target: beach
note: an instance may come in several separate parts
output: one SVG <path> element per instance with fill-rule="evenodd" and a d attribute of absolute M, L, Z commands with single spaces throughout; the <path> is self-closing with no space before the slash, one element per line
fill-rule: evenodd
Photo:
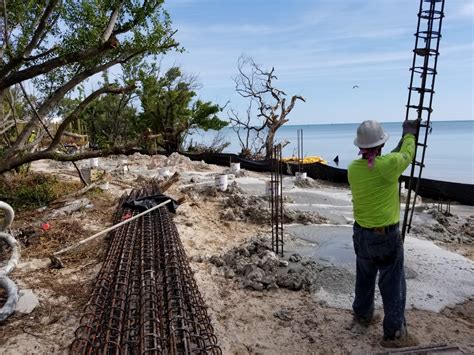
<path fill-rule="evenodd" d="M 265 191 L 265 182 L 269 180 L 269 174 L 242 170 L 234 175 L 228 168 L 191 160 L 176 153 L 168 157 L 139 155 L 102 158 L 95 177 L 100 176 L 100 191 L 84 195 L 86 207 L 55 217 L 53 212 L 61 206 L 51 206 L 40 212 L 19 213 L 13 228 L 18 231 L 36 225 L 49 216 L 50 230 L 24 246 L 20 263 L 12 276 L 22 290 L 30 290 L 38 298 L 38 304 L 30 314 L 15 313 L 1 329 L 0 345 L 5 353 L 56 353 L 66 351 L 71 342 L 107 247 L 107 238 L 99 238 L 64 257 L 65 268 L 57 270 L 49 268 L 48 254 L 61 246 L 58 239 L 67 237 L 66 244 L 85 238 L 108 226 L 119 197 L 124 193 L 155 178 L 164 179 L 163 172 L 179 174 L 179 180 L 167 192 L 168 196 L 185 201 L 178 208 L 174 219 L 200 291 L 207 305 L 218 342 L 224 354 L 324 353 L 329 354 L 379 352 L 382 327 L 380 322 L 362 334 L 356 333 L 350 327 L 355 274 L 351 227 L 353 222 L 350 190 L 344 185 L 309 179 L 298 182 L 292 175 L 283 178 L 285 255 L 277 258 L 268 248 L 270 233 L 268 198 Z M 472 331 L 474 324 L 474 207 L 451 204 L 451 214 L 440 212 L 436 204 L 420 200 L 417 204 L 412 231 L 407 236 L 405 246 L 408 289 L 407 310 L 408 329 L 415 334 L 423 345 L 444 343 L 458 346 L 463 352 L 473 352 Z M 74 170 L 64 162 L 40 161 L 32 165 L 32 171 L 56 175 L 63 180 L 76 181 Z M 213 179 L 221 173 L 228 173 L 230 187 L 225 191 L 216 190 Z M 383 314 L 378 294 L 376 300 L 377 313 Z M 128 161 L 126 171 L 120 168 L 124 158 Z"/>

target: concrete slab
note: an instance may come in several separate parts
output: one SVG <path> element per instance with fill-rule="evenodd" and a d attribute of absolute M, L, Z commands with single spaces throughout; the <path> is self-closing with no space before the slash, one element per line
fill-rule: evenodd
<path fill-rule="evenodd" d="M 266 194 L 265 187 L 266 179 L 251 177 L 243 177 L 241 178 L 236 178 L 235 180 L 237 184 L 245 193 L 250 194 L 257 195 L 261 196 Z M 270 180 L 268 177 L 268 181 Z"/>
<path fill-rule="evenodd" d="M 285 227 L 287 232 L 300 238 L 308 244 L 301 245 L 289 246 L 287 250 L 289 254 L 294 253 L 314 258 L 315 260 L 324 264 L 330 264 L 352 269 L 355 264 L 355 256 L 352 243 L 352 226 L 318 225 L 292 225 Z"/>
<path fill-rule="evenodd" d="M 289 197 L 294 201 L 292 202 L 300 204 L 317 205 L 346 206 L 352 208 L 351 198 L 351 194 L 340 189 L 327 189 L 323 190 L 311 189 L 303 189 L 295 188 L 288 191 L 284 191 L 284 195 Z"/>

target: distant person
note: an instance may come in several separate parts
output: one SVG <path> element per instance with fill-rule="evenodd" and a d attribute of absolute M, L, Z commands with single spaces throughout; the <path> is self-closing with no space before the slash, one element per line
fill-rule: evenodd
<path fill-rule="evenodd" d="M 382 347 L 395 347 L 416 346 L 418 342 L 415 337 L 407 333 L 405 317 L 406 287 L 404 268 L 404 250 L 399 228 L 400 208 L 398 181 L 400 176 L 413 160 L 415 152 L 415 137 L 418 127 L 418 121 L 405 120 L 403 124 L 403 136 L 398 146 L 389 154 L 381 155 L 382 148 L 389 137 L 378 121 L 368 120 L 359 125 L 354 142 L 363 158 L 352 161 L 348 168 L 348 178 L 352 193 L 354 219 L 353 234 L 354 249 L 356 254 L 356 274 L 355 297 L 353 304 L 354 325 L 366 327 L 378 321 L 374 315 L 374 297 L 376 277 L 379 272 L 378 286 L 382 297 L 384 311 Z"/>

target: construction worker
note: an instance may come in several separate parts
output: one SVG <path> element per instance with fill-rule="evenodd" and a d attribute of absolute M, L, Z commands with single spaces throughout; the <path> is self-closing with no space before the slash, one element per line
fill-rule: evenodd
<path fill-rule="evenodd" d="M 403 136 L 398 146 L 389 154 L 381 155 L 382 148 L 390 136 L 385 132 L 378 121 L 368 120 L 359 125 L 354 143 L 360 150 L 362 158 L 353 161 L 348 168 L 348 178 L 352 193 L 354 219 L 353 234 L 354 249 L 356 254 L 356 274 L 355 297 L 353 304 L 353 326 L 366 328 L 378 321 L 374 315 L 374 297 L 376 277 L 379 272 L 378 286 L 382 297 L 384 311 L 382 347 L 397 347 L 414 346 L 418 344 L 417 339 L 407 332 L 405 317 L 406 289 L 403 244 L 399 230 L 400 208 L 398 181 L 400 176 L 413 160 L 415 152 L 415 137 L 418 127 L 418 121 L 406 120 L 403 124 Z"/>

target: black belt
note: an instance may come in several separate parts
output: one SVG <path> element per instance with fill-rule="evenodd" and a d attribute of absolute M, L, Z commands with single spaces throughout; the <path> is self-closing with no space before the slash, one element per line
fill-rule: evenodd
<path fill-rule="evenodd" d="M 374 232 L 378 234 L 385 234 L 399 228 L 399 223 L 397 223 L 390 225 L 382 227 L 381 227 L 368 228 L 360 226 L 355 220 L 354 225 L 356 227 L 365 230 Z"/>

